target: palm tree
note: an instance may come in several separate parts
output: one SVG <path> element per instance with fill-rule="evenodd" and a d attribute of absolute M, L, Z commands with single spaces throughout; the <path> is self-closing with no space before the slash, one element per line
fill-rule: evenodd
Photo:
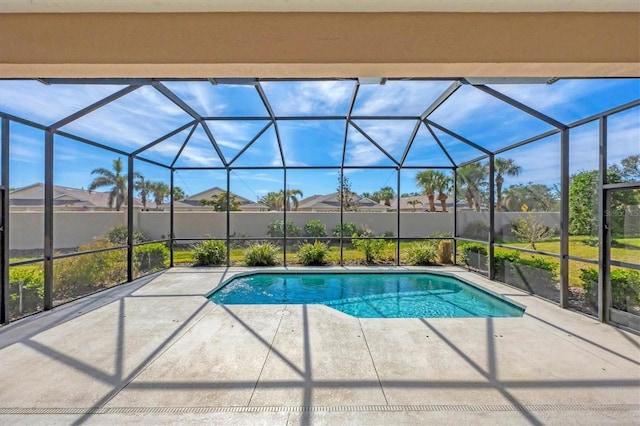
<path fill-rule="evenodd" d="M 164 200 L 170 193 L 170 189 L 168 185 L 162 182 L 153 182 L 152 185 L 152 190 L 153 198 L 157 208 L 160 208 Z"/>
<path fill-rule="evenodd" d="M 513 159 L 499 158 L 495 158 L 495 172 L 496 194 L 496 202 L 495 211 L 502 211 L 502 189 L 504 181 L 504 176 L 515 176 L 519 175 L 522 170 L 522 168 L 516 164 Z"/>
<path fill-rule="evenodd" d="M 394 198 L 395 196 L 395 192 L 392 187 L 387 186 L 382 188 L 377 192 L 377 196 L 381 199 L 379 200 L 384 200 L 384 204 L 387 206 L 391 206 L 390 200 Z"/>
<path fill-rule="evenodd" d="M 187 196 L 187 195 L 181 187 L 175 186 L 173 190 L 173 199 L 176 200 L 182 200 L 188 197 Z"/>
<path fill-rule="evenodd" d="M 259 203 L 266 205 L 270 210 L 274 210 L 279 211 L 281 208 L 279 193 L 277 192 L 269 192 L 259 199 Z"/>
<path fill-rule="evenodd" d="M 298 189 L 288 189 L 284 191 L 280 191 L 278 195 L 279 205 L 284 206 L 285 210 L 291 210 L 291 206 L 293 203 L 293 210 L 297 210 L 299 202 L 298 196 L 303 197 L 303 192 Z"/>
<path fill-rule="evenodd" d="M 407 203 L 408 204 L 412 205 L 412 211 L 415 212 L 416 210 L 416 205 L 419 204 L 423 204 L 422 202 L 416 199 L 411 199 L 413 200 L 408 200 Z"/>
<path fill-rule="evenodd" d="M 459 168 L 457 172 L 457 183 L 461 190 L 464 190 L 464 195 L 470 209 L 475 207 L 476 211 L 480 211 L 480 191 L 486 184 L 486 166 L 476 162 L 477 163 L 471 163 Z"/>
<path fill-rule="evenodd" d="M 416 174 L 417 185 L 423 189 L 423 193 L 428 197 L 429 205 L 429 211 L 432 212 L 436 211 L 435 204 L 435 199 L 436 181 L 438 172 L 434 170 L 425 170 Z"/>
<path fill-rule="evenodd" d="M 212 195 L 211 200 L 203 199 L 200 200 L 203 206 L 210 206 L 214 207 L 214 211 L 219 212 L 223 212 L 227 211 L 227 202 L 230 211 L 241 211 L 240 203 L 234 194 L 230 194 L 229 200 L 227 200 L 228 194 L 225 190 L 216 195 Z"/>
<path fill-rule="evenodd" d="M 113 171 L 105 168 L 99 168 L 92 170 L 91 174 L 99 175 L 91 182 L 88 188 L 89 192 L 98 188 L 105 187 L 111 187 L 109 194 L 109 205 L 112 209 L 115 201 L 115 209 L 120 212 L 121 205 L 126 204 L 127 194 L 127 186 L 128 176 L 122 174 L 123 170 L 122 158 L 113 159 Z"/>
<path fill-rule="evenodd" d="M 134 184 L 134 189 L 139 191 L 139 195 L 143 206 L 143 210 L 147 209 L 148 196 L 152 193 L 153 189 L 153 182 L 145 180 L 144 175 L 138 174 L 138 179 Z"/>
<path fill-rule="evenodd" d="M 446 201 L 448 197 L 448 193 L 450 192 L 452 182 L 452 178 L 445 174 L 441 172 L 436 172 L 435 181 L 435 187 L 438 192 L 438 197 L 437 197 L 441 204 L 442 211 L 447 213 Z"/>
<path fill-rule="evenodd" d="M 505 189 L 504 192 L 504 207 L 509 211 L 520 211 L 522 205 L 525 204 L 525 201 L 520 187 L 516 186 L 512 186 Z"/>

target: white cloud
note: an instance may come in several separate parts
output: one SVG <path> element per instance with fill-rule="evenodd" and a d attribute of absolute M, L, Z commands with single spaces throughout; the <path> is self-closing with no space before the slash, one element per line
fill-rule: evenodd
<path fill-rule="evenodd" d="M 560 183 L 560 138 L 558 134 L 540 141 L 534 142 L 521 148 L 505 152 L 499 156 L 513 159 L 524 169 L 518 177 L 508 177 L 508 184 L 530 182 L 548 184 Z M 608 147 L 607 151 L 608 165 L 619 164 L 622 159 L 630 155 L 640 153 L 640 111 L 638 109 L 612 116 L 609 120 L 608 134 Z M 599 147 L 599 123 L 595 121 L 571 130 L 569 140 L 569 171 L 571 175 L 579 172 L 598 169 Z"/>
<path fill-rule="evenodd" d="M 269 121 L 256 122 L 238 121 L 211 121 L 207 123 L 216 141 L 219 145 L 237 150 L 241 149 L 251 141 Z"/>
<path fill-rule="evenodd" d="M 144 151 L 139 155 L 142 157 L 148 157 L 149 159 L 153 159 L 157 156 L 165 159 L 169 159 L 173 160 L 177 154 L 185 140 L 166 140 L 161 143 L 150 148 Z"/>
<path fill-rule="evenodd" d="M 631 155 L 635 155 L 640 154 L 640 108 L 636 108 L 627 112 L 611 116 L 608 121 L 608 138 L 607 151 L 608 165 L 615 163 L 619 164 L 621 160 Z"/>
<path fill-rule="evenodd" d="M 354 84 L 350 81 L 322 81 L 317 82 L 305 81 L 301 82 L 261 82 L 275 115 L 283 116 L 292 115 L 296 116 L 315 115 L 346 115 Z"/>
<path fill-rule="evenodd" d="M 498 149 L 553 129 L 552 126 L 502 101 L 471 86 L 463 86 L 438 109 L 429 117 L 436 123 L 465 137 L 483 147 L 490 150 Z"/>
<path fill-rule="evenodd" d="M 223 114 L 227 107 L 220 97 L 213 93 L 212 86 L 207 82 L 191 82 L 187 83 L 179 82 L 167 82 L 165 85 L 200 114 L 203 116 L 218 116 Z"/>
<path fill-rule="evenodd" d="M 476 89 L 469 86 L 463 86 L 435 111 L 430 117 L 434 121 L 445 126 L 449 126 L 456 125 L 456 127 L 460 127 L 459 123 L 468 120 L 472 117 L 479 118 L 486 114 L 490 114 L 491 112 L 488 107 L 495 99 L 484 93 Z"/>
<path fill-rule="evenodd" d="M 628 87 L 635 87 L 636 99 L 640 93 L 640 84 L 639 80 L 619 79 L 578 79 L 574 80 L 561 80 L 551 85 L 499 85 L 493 86 L 494 89 L 554 118 L 569 124 L 573 121 L 618 105 L 623 102 L 616 101 L 615 91 L 623 87 L 629 92 Z M 630 99 L 634 99 L 633 88 L 628 94 Z"/>
<path fill-rule="evenodd" d="M 415 121 L 401 120 L 362 120 L 354 122 L 359 127 L 395 159 L 399 161 L 402 154 L 408 143 L 416 123 Z"/>
<path fill-rule="evenodd" d="M 68 116 L 110 95 L 123 88 L 124 86 L 110 85 L 106 86 L 56 85 L 47 86 L 35 81 L 26 81 L 0 80 L 0 110 L 41 124 L 48 125 Z"/>
<path fill-rule="evenodd" d="M 199 126 L 193 134 L 183 151 L 182 151 L 178 160 L 175 166 L 210 167 L 215 167 L 222 166 L 222 163 L 219 157 L 201 126 Z"/>
<path fill-rule="evenodd" d="M 587 80 L 572 80 L 551 85 L 501 85 L 493 86 L 492 88 L 524 104 L 542 112 L 546 111 L 551 115 L 554 107 L 567 103 L 590 91 L 591 82 Z"/>
<path fill-rule="evenodd" d="M 325 165 L 337 165 L 341 163 L 344 139 L 345 121 L 309 120 L 302 121 L 278 121 L 278 128 L 286 161 L 288 166 Z"/>
<path fill-rule="evenodd" d="M 376 116 L 385 115 L 395 116 L 400 115 L 412 115 L 417 116 L 423 113 L 438 96 L 449 86 L 451 82 L 413 81 L 390 81 L 383 85 L 364 85 L 360 86 L 358 95 L 354 109 L 353 115 L 372 115 Z"/>
<path fill-rule="evenodd" d="M 385 161 L 391 162 L 379 149 L 355 129 L 349 129 L 349 134 L 347 142 L 347 151 L 345 161 L 345 165 L 356 166 L 366 166 L 377 165 Z"/>
<path fill-rule="evenodd" d="M 61 129 L 70 133 L 127 150 L 134 150 L 141 147 L 187 123 L 192 118 L 151 87 L 145 86 L 69 124 Z"/>
<path fill-rule="evenodd" d="M 44 165 L 44 133 L 42 139 L 36 138 L 16 132 L 12 132 L 10 135 L 10 156 L 11 160 L 23 162 L 24 163 L 37 164 Z"/>
<path fill-rule="evenodd" d="M 215 151 L 204 148 L 197 147 L 193 147 L 189 150 L 185 150 L 182 152 L 178 162 L 180 166 L 207 167 L 215 167 L 223 165 L 215 152 Z"/>
<path fill-rule="evenodd" d="M 513 159 L 522 169 L 521 173 L 517 177 L 509 176 L 505 176 L 505 187 L 515 183 L 526 183 L 530 182 L 549 185 L 560 183 L 560 138 L 556 135 L 501 154 L 497 157 Z"/>
<path fill-rule="evenodd" d="M 61 129 L 121 149 L 132 151 L 192 120 L 189 116 L 149 85 L 143 87 Z M 435 121 L 476 141 L 483 141 L 493 149 L 530 136 L 539 121 L 470 86 L 464 86 L 432 115 Z M 119 90 L 124 86 L 43 85 L 33 81 L 0 81 L 0 110 L 46 124 L 52 123 Z M 600 95 L 615 98 L 615 88 L 622 90 L 618 80 L 576 80 L 558 82 L 553 85 L 495 86 L 497 90 L 550 115 L 559 114 L 578 115 L 589 109 L 599 108 Z M 262 82 L 276 113 L 282 115 L 346 115 L 354 85 L 353 81 L 320 81 L 316 82 Z M 337 164 L 341 162 L 344 123 L 331 127 L 328 122 L 308 120 L 303 122 L 282 122 L 280 132 L 288 165 Z M 355 114 L 420 114 L 450 83 L 389 82 L 384 86 L 361 86 Z M 609 122 L 609 163 L 618 162 L 626 156 L 640 152 L 640 110 L 615 115 Z M 556 180 L 560 170 L 555 168 L 559 158 L 557 147 L 542 143 L 534 143 L 528 148 L 505 153 L 505 157 L 514 154 L 526 169 L 518 179 L 524 181 Z M 408 141 L 414 123 L 386 120 L 357 124 L 398 160 Z M 166 84 L 187 102 L 206 115 L 219 115 L 232 108 L 237 112 L 237 105 L 225 104 L 216 88 L 208 83 L 180 83 L 180 90 Z M 226 121 L 209 123 L 217 143 L 227 150 L 241 150 L 267 122 Z M 571 173 L 597 167 L 597 127 L 582 126 L 571 131 Z M 386 156 L 358 132 L 350 129 L 346 164 L 363 165 L 390 164 Z M 242 157 L 242 165 L 281 166 L 281 160 L 274 133 L 271 128 Z M 31 162 L 36 172 L 41 161 L 42 141 L 21 128 L 12 132 L 12 157 L 18 161 Z M 221 162 L 206 136 L 200 131 L 182 155 L 181 165 L 220 166 Z M 184 141 L 177 137 L 163 142 L 142 155 L 171 159 Z M 442 141 L 457 162 L 481 155 L 468 146 L 446 140 Z M 75 159 L 93 163 L 95 156 L 58 149 L 55 157 L 60 161 L 71 162 Z M 305 144 L 290 142 L 304 139 L 322 142 L 326 148 L 320 155 L 305 149 Z M 256 88 L 243 86 L 237 100 Z"/>

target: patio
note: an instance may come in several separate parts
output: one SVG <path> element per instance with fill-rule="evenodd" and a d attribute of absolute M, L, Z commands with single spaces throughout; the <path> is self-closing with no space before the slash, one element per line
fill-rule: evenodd
<path fill-rule="evenodd" d="M 217 306 L 202 296 L 234 273 L 247 268 L 174 268 L 55 308 L 50 311 L 4 326 L 0 331 L 0 375 L 4 380 L 0 392 L 0 424 L 121 424 L 127 422 L 249 424 L 425 424 L 434 422 L 452 424 L 631 424 L 640 421 L 638 393 L 640 382 L 640 337 L 454 266 L 440 268 L 527 306 L 524 318 L 468 319 L 356 319 L 321 305 L 297 305 Z"/>

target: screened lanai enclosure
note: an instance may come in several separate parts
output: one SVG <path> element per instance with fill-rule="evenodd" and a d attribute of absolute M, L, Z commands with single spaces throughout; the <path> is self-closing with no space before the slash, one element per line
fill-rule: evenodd
<path fill-rule="evenodd" d="M 435 264 L 453 263 L 607 322 L 640 330 L 640 79 L 416 79 L 370 78 L 301 80 L 212 78 L 187 80 L 125 79 L 72 79 L 0 80 L 2 231 L 2 291 L 0 322 L 5 323 L 179 264 L 193 264 L 193 250 L 207 241 L 221 241 L 223 267 L 245 265 L 244 250 L 265 241 L 277 247 L 280 266 L 299 265 L 298 248 L 305 243 L 320 241 L 328 245 L 330 265 L 412 265 L 422 249 Z"/>

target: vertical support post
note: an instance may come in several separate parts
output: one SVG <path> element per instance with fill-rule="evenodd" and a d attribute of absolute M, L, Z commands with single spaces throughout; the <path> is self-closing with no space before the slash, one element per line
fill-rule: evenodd
<path fill-rule="evenodd" d="M 561 193 L 560 208 L 561 212 L 560 225 L 561 230 L 560 249 L 560 306 L 567 309 L 569 300 L 569 264 L 568 260 L 569 252 L 569 156 L 569 129 L 563 129 L 561 135 Z"/>
<path fill-rule="evenodd" d="M 453 250 L 453 264 L 457 266 L 457 239 L 458 235 L 457 228 L 457 167 L 454 167 L 453 170 L 453 205 Z"/>
<path fill-rule="evenodd" d="M 9 238 L 10 227 L 9 190 L 10 186 L 9 177 L 9 133 L 10 129 L 9 120 L 3 116 L 1 126 L 1 160 L 2 158 L 0 184 L 2 187 L 2 209 L 1 216 L 2 222 L 0 223 L 2 239 L 0 248 L 1 252 L 1 265 L 0 263 L 2 284 L 0 292 L 1 294 L 0 303 L 0 324 L 4 324 L 10 322 L 9 313 L 9 295 L 10 291 L 9 284 L 9 249 L 10 251 Z"/>
<path fill-rule="evenodd" d="M 44 167 L 45 171 L 44 194 L 44 302 L 43 300 L 44 310 L 49 310 L 53 308 L 53 179 L 54 175 L 53 164 L 53 156 L 54 152 L 53 135 L 53 131 L 45 131 L 45 163 Z"/>
<path fill-rule="evenodd" d="M 602 322 L 607 322 L 609 319 L 609 309 L 610 274 L 609 262 L 610 234 L 610 218 L 608 214 L 609 205 L 608 207 L 609 191 L 603 188 L 607 181 L 607 117 L 604 116 L 599 118 L 599 166 L 597 196 L 598 198 L 597 209 L 599 246 L 598 302 L 598 319 Z"/>
<path fill-rule="evenodd" d="M 134 207 L 133 209 L 134 199 L 133 195 L 134 187 L 134 155 L 128 155 L 128 168 L 127 177 L 128 181 L 127 186 L 127 228 L 128 232 L 127 243 L 127 281 L 130 282 L 134 280 L 134 262 L 133 256 L 134 248 L 133 244 L 134 232 Z"/>
<path fill-rule="evenodd" d="M 287 183 L 287 177 L 286 166 L 283 166 L 283 187 L 284 185 L 283 193 L 284 197 L 283 198 L 283 263 L 286 268 L 287 265 L 287 258 L 286 254 L 287 246 L 287 206 L 288 202 Z"/>
<path fill-rule="evenodd" d="M 340 172 L 340 186 L 339 190 L 338 197 L 340 204 L 340 220 L 339 224 L 340 230 L 339 234 L 340 238 L 339 242 L 340 246 L 340 266 L 344 266 L 343 255 L 343 244 L 344 234 L 343 236 L 344 229 L 343 225 L 344 219 L 344 210 L 343 206 L 344 204 L 343 200 L 344 192 L 344 169 L 341 165 Z"/>
<path fill-rule="evenodd" d="M 230 176 L 231 170 L 228 166 L 226 170 L 227 172 L 226 186 L 227 196 L 226 221 L 226 237 L 227 259 L 227 267 L 231 267 L 230 254 L 230 221 L 231 217 L 230 212 Z"/>
<path fill-rule="evenodd" d="M 494 258 L 495 228 L 495 158 L 494 154 L 489 154 L 489 214 L 488 257 L 488 278 L 492 281 L 495 277 Z"/>
<path fill-rule="evenodd" d="M 395 170 L 397 170 L 397 201 L 398 199 L 397 206 L 397 223 L 396 254 L 396 260 L 395 262 L 396 266 L 400 266 L 400 242 L 401 244 L 400 235 L 401 217 L 400 212 L 401 208 L 400 201 L 401 187 L 400 180 L 400 176 L 401 168 L 399 167 Z"/>
<path fill-rule="evenodd" d="M 170 256 L 170 267 L 174 267 L 174 239 L 175 235 L 174 230 L 174 170 L 175 169 L 171 168 L 170 173 L 170 234 L 169 238 L 170 238 L 169 242 Z"/>

